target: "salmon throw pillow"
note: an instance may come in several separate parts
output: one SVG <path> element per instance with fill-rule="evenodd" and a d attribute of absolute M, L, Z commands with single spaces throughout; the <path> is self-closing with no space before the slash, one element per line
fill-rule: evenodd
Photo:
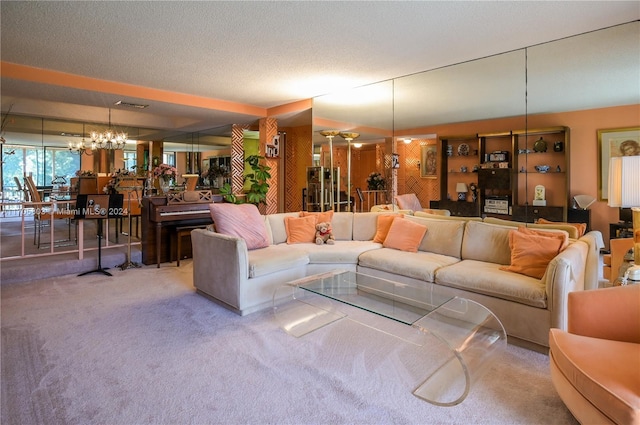
<path fill-rule="evenodd" d="M 387 248 L 391 248 L 409 252 L 417 252 L 423 238 L 427 231 L 427 226 L 407 220 L 396 216 L 392 223 L 387 236 L 384 241 L 383 246 Z"/>
<path fill-rule="evenodd" d="M 500 269 L 526 275 L 538 279 L 542 278 L 550 261 L 559 253 L 563 242 L 559 239 L 538 235 L 525 234 L 516 230 L 509 231 L 509 244 L 511 251 L 511 264 L 508 266 L 501 266 Z"/>
<path fill-rule="evenodd" d="M 287 235 L 287 244 L 306 243 L 311 243 L 315 242 L 316 222 L 316 216 L 311 215 L 304 217 L 285 217 L 285 227 Z"/>
<path fill-rule="evenodd" d="M 525 234 L 536 235 L 548 237 L 562 241 L 561 245 L 560 252 L 567 247 L 569 242 L 569 238 L 568 234 L 564 231 L 555 231 L 557 232 L 547 230 L 543 230 L 531 229 L 524 226 L 519 226 L 518 231 Z"/>
<path fill-rule="evenodd" d="M 402 214 L 386 214 L 377 216 L 377 222 L 376 233 L 374 237 L 373 242 L 379 243 L 383 243 L 386 238 L 393 220 L 397 217 L 403 218 L 405 216 Z"/>

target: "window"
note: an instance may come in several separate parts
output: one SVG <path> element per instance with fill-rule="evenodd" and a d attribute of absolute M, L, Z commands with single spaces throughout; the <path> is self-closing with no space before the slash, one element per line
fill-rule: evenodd
<path fill-rule="evenodd" d="M 2 164 L 3 171 L 2 176 L 2 186 L 4 191 L 16 187 L 14 177 L 17 177 L 21 182 L 25 174 L 31 174 L 36 185 L 41 186 L 51 185 L 55 176 L 63 176 L 68 184 L 80 166 L 80 156 L 72 154 L 67 149 L 44 147 L 46 148 L 14 145 L 6 145 L 2 147 L 4 164 Z"/>
<path fill-rule="evenodd" d="M 124 167 L 125 169 L 130 171 L 135 169 L 137 157 L 136 155 L 136 151 L 124 151 L 123 154 Z"/>
<path fill-rule="evenodd" d="M 162 163 L 164 163 L 175 167 L 176 165 L 176 156 L 175 152 L 164 152 L 163 154 L 163 158 Z"/>

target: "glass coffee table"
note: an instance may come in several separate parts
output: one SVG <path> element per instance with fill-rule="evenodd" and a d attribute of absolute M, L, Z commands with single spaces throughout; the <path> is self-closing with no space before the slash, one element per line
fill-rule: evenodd
<path fill-rule="evenodd" d="M 451 406 L 461 403 L 469 393 L 472 383 L 478 380 L 489 368 L 497 353 L 506 347 L 506 334 L 501 323 L 491 311 L 474 301 L 458 297 L 451 297 L 439 293 L 437 285 L 426 284 L 423 288 L 349 271 L 336 270 L 299 279 L 278 287 L 274 294 L 273 308 L 277 320 L 286 332 L 296 337 L 300 337 L 339 320 L 348 318 L 396 337 L 402 342 L 419 346 L 424 356 L 423 362 L 428 362 L 432 371 L 412 393 L 418 397 L 440 406 Z M 435 356 L 426 335 L 431 335 L 446 346 L 446 355 Z M 365 317 L 369 314 L 384 318 L 372 326 L 370 318 L 362 320 L 362 311 Z"/>

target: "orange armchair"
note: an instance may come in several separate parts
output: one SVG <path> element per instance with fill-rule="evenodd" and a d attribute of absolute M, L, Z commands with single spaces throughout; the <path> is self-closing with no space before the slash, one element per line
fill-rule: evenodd
<path fill-rule="evenodd" d="M 549 338 L 550 352 L 550 370 L 553 383 L 562 400 L 577 420 L 584 424 L 640 424 L 640 285 L 628 285 L 601 289 L 573 292 L 568 295 L 568 330 L 551 329 Z"/>

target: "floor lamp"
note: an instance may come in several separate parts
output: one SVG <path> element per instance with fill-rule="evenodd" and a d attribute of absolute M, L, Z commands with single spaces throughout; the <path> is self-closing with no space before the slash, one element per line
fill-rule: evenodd
<path fill-rule="evenodd" d="M 348 145 L 347 160 L 347 211 L 351 212 L 351 205 L 350 201 L 351 197 L 351 142 L 355 139 L 359 137 L 359 133 L 351 132 L 339 132 L 340 136 L 347 141 Z"/>
<path fill-rule="evenodd" d="M 334 159 L 332 142 L 334 137 L 341 133 L 337 130 L 323 130 L 319 133 L 324 136 L 328 139 L 329 143 L 330 170 L 330 189 L 329 196 L 331 208 L 334 209 L 334 190 L 335 186 L 334 177 L 334 170 L 333 159 Z M 324 198 L 321 206 L 321 211 L 324 211 Z M 325 176 L 321 176 L 322 180 Z"/>
<path fill-rule="evenodd" d="M 622 284 L 635 283 L 640 284 L 640 156 L 624 156 L 622 157 L 611 157 L 609 167 L 608 205 L 612 207 L 632 208 L 633 222 L 634 256 L 634 264 L 628 269 L 624 276 Z"/>

